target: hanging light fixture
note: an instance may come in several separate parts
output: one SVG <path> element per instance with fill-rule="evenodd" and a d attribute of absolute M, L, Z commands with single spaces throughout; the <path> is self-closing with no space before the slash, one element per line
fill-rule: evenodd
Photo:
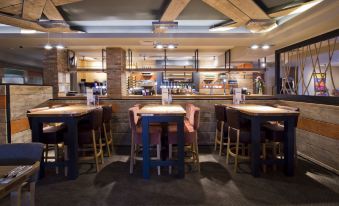
<path fill-rule="evenodd" d="M 65 49 L 65 47 L 62 43 L 63 37 L 62 35 L 64 35 L 62 33 L 60 34 L 61 36 L 59 40 L 59 44 L 57 45 L 56 46 L 57 49 L 60 50 Z"/>
<path fill-rule="evenodd" d="M 47 50 L 51 50 L 53 48 L 49 41 L 49 31 L 48 33 L 48 43 L 43 47 Z"/>

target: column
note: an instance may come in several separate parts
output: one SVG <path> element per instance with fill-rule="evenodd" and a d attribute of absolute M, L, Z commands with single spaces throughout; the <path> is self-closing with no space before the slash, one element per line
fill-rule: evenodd
<path fill-rule="evenodd" d="M 52 50 L 46 50 L 45 53 L 44 61 L 43 78 L 43 84 L 46 85 L 51 85 L 53 88 L 53 98 L 54 98 L 58 97 L 59 91 L 59 86 L 58 73 L 67 73 L 68 71 L 67 56 L 67 52 L 68 51 L 64 50 L 50 49 Z"/>
<path fill-rule="evenodd" d="M 106 48 L 106 58 L 107 80 L 107 96 L 111 98 L 121 98 L 122 96 L 126 96 L 127 92 L 126 81 L 126 76 L 125 72 L 126 68 L 126 51 L 121 48 Z"/>

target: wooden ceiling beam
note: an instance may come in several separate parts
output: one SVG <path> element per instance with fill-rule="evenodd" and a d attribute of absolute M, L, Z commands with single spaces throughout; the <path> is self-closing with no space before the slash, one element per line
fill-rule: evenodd
<path fill-rule="evenodd" d="M 9 25 L 20 28 L 34 30 L 44 32 L 52 32 L 56 33 L 67 32 L 71 33 L 74 32 L 79 32 L 77 31 L 73 30 L 68 27 L 62 27 L 50 28 L 46 28 L 42 26 L 35 22 L 26 20 L 20 18 L 16 18 L 11 16 L 0 14 L 0 23 L 3 24 Z"/>
<path fill-rule="evenodd" d="M 13 5 L 22 3 L 22 0 L 0 0 L 0 8 L 11 6 Z"/>
<path fill-rule="evenodd" d="M 51 0 L 46 0 L 46 2 L 43 12 L 46 17 L 50 20 L 64 20 L 63 16 L 60 13 Z"/>
<path fill-rule="evenodd" d="M 40 19 L 41 16 L 46 3 L 46 0 L 24 0 L 23 6 L 23 10 L 22 17 L 24 19 L 36 21 L 36 20 Z"/>
<path fill-rule="evenodd" d="M 227 0 L 230 2 L 245 14 L 250 18 L 253 19 L 269 19 L 271 18 L 252 0 Z"/>
<path fill-rule="evenodd" d="M 82 1 L 83 0 L 52 0 L 52 1 L 55 6 L 59 6 L 67 4 L 74 3 Z"/>
<path fill-rule="evenodd" d="M 294 6 L 296 7 L 292 7 L 285 9 L 281 10 L 271 13 L 267 14 L 272 18 L 275 18 L 289 15 L 291 13 L 300 7 L 301 6 Z"/>
<path fill-rule="evenodd" d="M 248 16 L 230 2 L 227 0 L 201 0 L 204 2 L 215 9 L 234 21 L 240 23 L 245 23 L 249 21 L 250 19 Z"/>
<path fill-rule="evenodd" d="M 173 21 L 177 19 L 177 18 L 187 5 L 190 1 L 191 0 L 171 0 L 170 4 L 169 4 L 164 13 L 160 19 L 160 21 L 167 22 Z"/>
<path fill-rule="evenodd" d="M 0 12 L 10 14 L 17 15 L 17 16 L 21 15 L 22 11 L 22 8 L 23 4 L 21 3 L 22 4 L 17 4 L 6 7 L 0 8 Z"/>

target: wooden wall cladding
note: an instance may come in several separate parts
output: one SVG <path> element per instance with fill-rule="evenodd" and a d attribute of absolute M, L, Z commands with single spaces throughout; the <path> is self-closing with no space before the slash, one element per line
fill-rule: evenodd
<path fill-rule="evenodd" d="M 0 95 L 0 109 L 6 109 L 6 96 L 4 95 Z"/>
<path fill-rule="evenodd" d="M 11 134 L 13 135 L 20 132 L 30 129 L 28 118 L 21 118 L 23 119 L 12 120 L 10 126 L 11 124 Z"/>
<path fill-rule="evenodd" d="M 300 117 L 298 121 L 298 128 L 304 130 L 314 133 L 324 136 L 332 138 L 339 140 L 339 125 L 337 124 L 330 123 L 312 119 L 308 118 Z"/>
<path fill-rule="evenodd" d="M 9 105 L 10 111 L 10 128 L 11 142 L 20 143 L 27 142 L 31 141 L 31 134 L 28 120 L 26 114 L 27 110 L 37 107 L 44 104 L 48 102 L 48 100 L 53 98 L 53 91 L 52 86 L 42 86 L 14 85 L 10 85 L 9 90 L 9 97 L 10 101 Z"/>

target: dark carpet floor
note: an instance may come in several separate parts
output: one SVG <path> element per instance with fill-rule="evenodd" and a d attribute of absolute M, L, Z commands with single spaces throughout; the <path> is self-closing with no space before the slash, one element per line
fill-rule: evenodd
<path fill-rule="evenodd" d="M 225 157 L 207 153 L 201 155 L 201 172 L 187 171 L 185 179 L 179 179 L 168 175 L 167 168 L 163 168 L 161 176 L 157 176 L 155 168 L 150 180 L 142 180 L 141 175 L 141 162 L 137 162 L 134 175 L 129 175 L 129 155 L 116 155 L 106 159 L 105 166 L 100 172 L 96 174 L 92 165 L 81 164 L 81 174 L 77 180 L 71 181 L 62 176 L 55 175 L 52 171 L 37 184 L 36 201 L 36 206 L 62 206 L 75 205 L 79 206 L 110 205 L 339 205 L 339 177 L 332 173 L 314 164 L 303 159 L 298 159 L 295 177 L 286 177 L 281 170 L 275 171 L 270 170 L 259 178 L 255 178 L 250 175 L 249 165 L 245 163 L 240 165 L 240 170 L 237 174 L 233 173 L 233 164 L 225 165 Z M 9 197 L 0 201 L 0 205 L 9 205 Z"/>

